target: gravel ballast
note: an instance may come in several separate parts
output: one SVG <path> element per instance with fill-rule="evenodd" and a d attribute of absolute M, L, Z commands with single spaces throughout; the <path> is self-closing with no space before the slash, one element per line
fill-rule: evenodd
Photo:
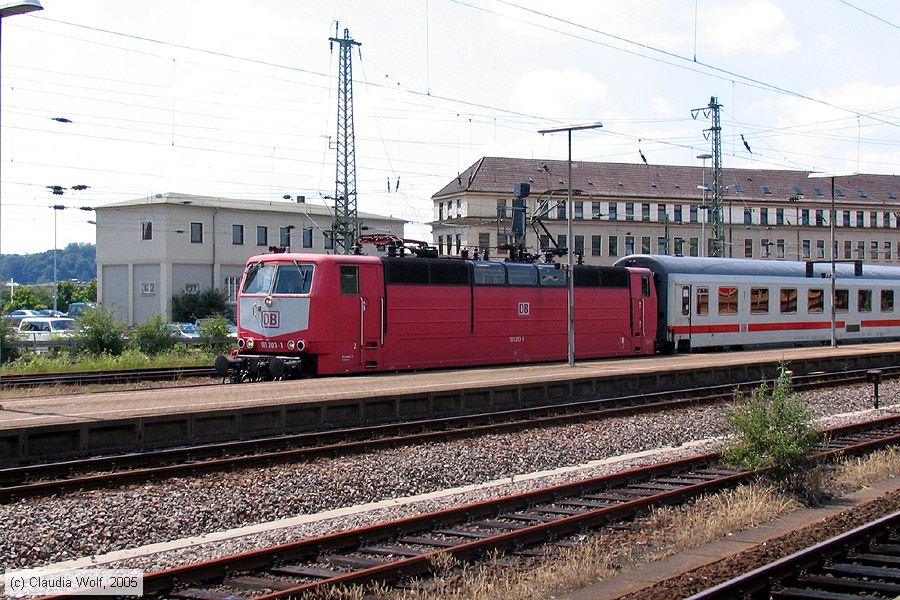
<path fill-rule="evenodd" d="M 449 497 L 402 505 L 211 544 L 121 562 L 135 568 L 156 569 L 300 538 L 392 519 L 505 494 L 598 475 L 713 449 L 715 440 L 699 448 L 680 448 L 649 459 L 633 460 L 526 482 L 516 482 L 514 476 L 657 448 L 680 446 L 688 442 L 720 436 L 728 429 L 722 405 L 604 420 L 377 451 L 367 454 L 169 480 L 106 490 L 68 494 L 58 497 L 28 499 L 0 507 L 0 569 L 32 567 L 337 508 L 508 478 L 511 484 Z M 871 408 L 870 386 L 854 386 L 835 390 L 811 392 L 805 395 L 818 416 L 826 416 Z M 900 386 L 891 381 L 882 385 L 882 404 L 891 404 Z M 861 419 L 845 418 L 830 425 Z"/>

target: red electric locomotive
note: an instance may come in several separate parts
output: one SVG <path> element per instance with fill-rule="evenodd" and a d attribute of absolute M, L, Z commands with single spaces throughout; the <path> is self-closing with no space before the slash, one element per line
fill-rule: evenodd
<path fill-rule="evenodd" d="M 294 254 L 255 255 L 247 263 L 238 300 L 238 349 L 215 362 L 220 373 L 236 381 L 274 378 L 556 361 L 567 357 L 567 271 L 553 265 L 493 262 L 481 260 Z M 657 300 L 650 270 L 643 268 L 574 266 L 576 353 L 578 359 L 651 354 L 655 351 Z"/>

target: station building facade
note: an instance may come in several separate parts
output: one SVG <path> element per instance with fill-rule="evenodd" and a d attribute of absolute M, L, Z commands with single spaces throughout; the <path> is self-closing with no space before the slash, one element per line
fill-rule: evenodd
<path fill-rule="evenodd" d="M 572 162 L 574 252 L 581 254 L 586 264 L 609 265 L 627 254 L 711 256 L 713 232 L 709 209 L 713 201 L 712 167 L 583 162 Z M 526 245 L 533 254 L 555 246 L 567 247 L 568 161 L 483 157 L 433 195 L 433 240 L 442 256 L 478 253 L 499 259 L 505 252 L 497 248 L 509 240 L 515 184 L 528 183 L 531 191 L 526 200 Z M 784 170 L 723 169 L 724 256 L 778 260 L 829 260 L 831 195 L 831 178 L 809 178 L 809 172 Z M 900 176 L 861 174 L 835 177 L 834 193 L 836 258 L 900 265 Z M 534 223 L 538 216 L 546 230 Z"/>
<path fill-rule="evenodd" d="M 332 213 L 329 207 L 297 201 L 263 201 L 232 199 L 173 193 L 167 193 L 96 207 L 96 248 L 98 301 L 112 310 L 118 319 L 128 324 L 139 324 L 156 315 L 170 316 L 173 297 L 183 293 L 218 289 L 224 292 L 229 303 L 235 303 L 244 265 L 249 257 L 268 252 L 271 246 L 282 246 L 292 252 L 333 253 L 335 245 L 332 233 Z M 360 225 L 374 232 L 389 233 L 402 237 L 404 220 L 360 212 Z"/>

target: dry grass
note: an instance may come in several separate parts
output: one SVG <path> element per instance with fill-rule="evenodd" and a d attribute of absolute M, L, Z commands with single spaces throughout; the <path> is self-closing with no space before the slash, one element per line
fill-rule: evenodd
<path fill-rule="evenodd" d="M 852 457 L 844 460 L 839 463 L 832 478 L 837 489 L 858 489 L 868 487 L 876 483 L 900 476 L 900 448 L 892 447 L 861 457 Z"/>

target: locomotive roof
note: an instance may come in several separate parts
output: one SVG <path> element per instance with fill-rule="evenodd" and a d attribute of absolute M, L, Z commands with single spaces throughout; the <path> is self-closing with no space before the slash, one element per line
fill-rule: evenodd
<path fill-rule="evenodd" d="M 665 276 L 677 274 L 752 276 L 806 278 L 806 262 L 702 257 L 685 257 L 658 255 L 630 255 L 617 260 L 614 266 L 632 266 L 648 268 L 655 273 Z M 837 262 L 835 266 L 837 279 L 900 279 L 900 267 L 864 264 L 861 277 L 854 275 L 854 264 Z M 830 274 L 831 268 L 830 262 L 817 262 L 814 266 L 815 277 L 820 277 L 824 274 Z"/>

